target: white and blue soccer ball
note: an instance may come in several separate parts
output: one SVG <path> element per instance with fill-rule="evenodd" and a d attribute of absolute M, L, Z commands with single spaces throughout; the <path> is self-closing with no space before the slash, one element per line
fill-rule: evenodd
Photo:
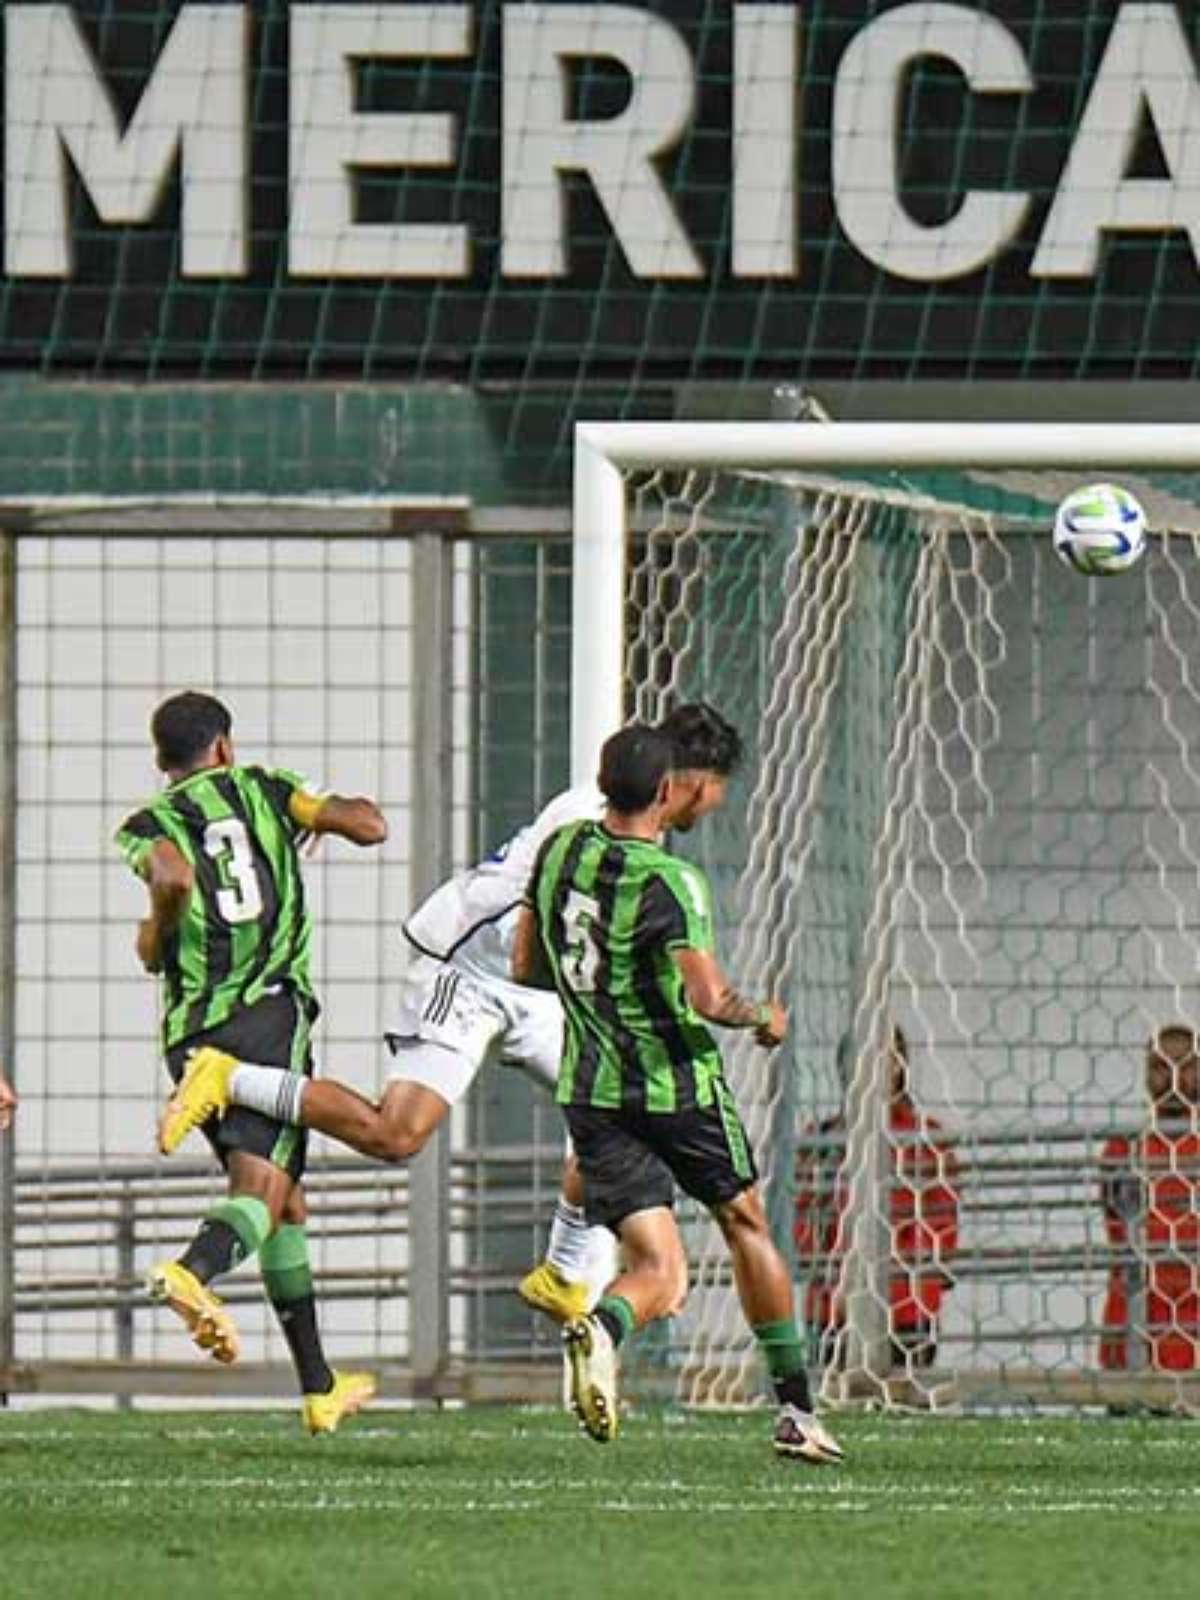
<path fill-rule="evenodd" d="M 1053 536 L 1055 549 L 1060 559 L 1075 571 L 1086 576 L 1108 576 L 1126 572 L 1140 560 L 1146 548 L 1147 528 L 1145 513 L 1139 502 L 1128 490 L 1113 484 L 1099 483 L 1077 488 L 1062 501 L 1056 513 Z"/>

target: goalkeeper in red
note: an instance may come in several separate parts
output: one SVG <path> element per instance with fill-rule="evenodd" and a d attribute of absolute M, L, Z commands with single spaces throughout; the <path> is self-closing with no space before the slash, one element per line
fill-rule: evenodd
<path fill-rule="evenodd" d="M 602 822 L 580 821 L 559 829 L 541 848 L 517 928 L 512 971 L 518 981 L 555 987 L 565 1008 L 566 1044 L 558 1090 L 583 1178 L 587 1222 L 608 1227 L 618 1236 L 626 1265 L 589 1314 L 570 1321 L 563 1332 L 574 1409 L 588 1435 L 604 1443 L 617 1432 L 617 1350 L 636 1328 L 679 1311 L 687 1295 L 688 1268 L 672 1208 L 676 1184 L 710 1210 L 729 1246 L 740 1303 L 765 1358 L 780 1407 L 773 1443 L 778 1454 L 815 1463 L 838 1463 L 843 1451 L 813 1412 L 788 1267 L 771 1240 L 748 1139 L 722 1073 L 720 1053 L 706 1024 L 749 1030 L 766 1050 L 781 1043 L 788 1021 L 777 1001 L 743 999 L 715 960 L 708 884 L 700 870 L 663 850 L 657 840 L 671 824 L 672 745 L 658 730 L 634 723 L 609 739 L 602 750 L 599 783 L 607 803 Z"/>

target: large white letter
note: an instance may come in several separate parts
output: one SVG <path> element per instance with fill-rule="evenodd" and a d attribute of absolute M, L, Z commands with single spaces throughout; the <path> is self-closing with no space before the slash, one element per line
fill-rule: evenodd
<path fill-rule="evenodd" d="M 636 276 L 658 278 L 701 279 L 705 272 L 653 163 L 677 142 L 691 117 L 694 87 L 693 66 L 685 44 L 669 23 L 631 7 L 604 4 L 564 5 L 515 4 L 504 7 L 504 47 L 502 271 L 508 275 L 544 278 L 565 276 L 568 266 L 561 173 L 586 172 Z M 566 60 L 597 57 L 617 60 L 633 78 L 629 103 L 620 115 L 599 121 L 571 121 L 566 118 Z"/>
<path fill-rule="evenodd" d="M 6 159 L 5 271 L 14 276 L 67 277 L 71 270 L 68 155 L 102 222 L 113 224 L 143 223 L 152 216 L 178 158 L 181 174 L 181 269 L 184 277 L 246 273 L 246 20 L 241 5 L 182 5 L 128 128 L 121 133 L 117 111 L 69 5 L 18 4 L 5 7 Z"/>
<path fill-rule="evenodd" d="M 858 250 L 881 269 L 909 279 L 935 281 L 971 272 L 991 259 L 1018 231 L 1028 203 L 1027 195 L 994 191 L 969 191 L 954 217 L 936 226 L 921 225 L 904 210 L 897 191 L 898 127 L 903 81 L 912 62 L 924 57 L 949 58 L 976 93 L 1025 93 L 1033 86 L 1028 66 L 1018 42 L 997 19 L 956 5 L 920 2 L 889 11 L 864 27 L 847 48 L 838 70 L 833 105 L 833 187 L 835 204 L 842 227 Z"/>
<path fill-rule="evenodd" d="M 296 276 L 465 277 L 470 271 L 470 241 L 465 223 L 355 224 L 353 168 L 450 167 L 456 159 L 455 123 L 451 113 L 365 114 L 354 111 L 356 61 L 380 58 L 458 58 L 470 52 L 470 10 L 460 5 L 292 5 L 290 13 L 290 128 L 291 204 L 289 226 L 289 271 Z"/>
<path fill-rule="evenodd" d="M 792 277 L 799 267 L 796 198 L 798 21 L 793 6 L 774 4 L 739 4 L 734 7 L 734 44 L 735 66 L 733 144 L 732 269 L 734 276 Z"/>
<path fill-rule="evenodd" d="M 1200 90 L 1188 40 L 1174 6 L 1167 4 L 1135 4 L 1123 6 L 1115 22 L 1030 271 L 1034 277 L 1083 277 L 1096 272 L 1102 231 L 1187 230 L 1195 258 L 1200 265 Z M 1143 102 L 1148 108 L 1170 176 L 1162 179 L 1125 178 L 1140 129 Z"/>

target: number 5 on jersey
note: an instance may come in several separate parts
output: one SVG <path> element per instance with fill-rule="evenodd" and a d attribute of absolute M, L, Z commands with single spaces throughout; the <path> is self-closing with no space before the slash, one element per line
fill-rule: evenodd
<path fill-rule="evenodd" d="M 602 951 L 596 940 L 594 928 L 601 921 L 601 910 L 597 899 L 573 888 L 568 894 L 563 911 L 564 937 L 562 972 L 573 989 L 581 993 L 588 993 L 594 990 Z"/>

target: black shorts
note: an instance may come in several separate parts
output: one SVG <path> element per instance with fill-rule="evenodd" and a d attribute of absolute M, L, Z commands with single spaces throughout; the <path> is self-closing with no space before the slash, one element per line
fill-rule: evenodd
<path fill-rule="evenodd" d="M 211 1045 L 248 1062 L 291 1069 L 311 1077 L 313 1065 L 309 1042 L 317 1010 L 315 1003 L 286 988 L 265 997 L 218 1026 L 174 1045 L 167 1053 L 166 1065 L 173 1082 L 178 1083 L 184 1072 L 190 1052 L 203 1045 Z M 307 1152 L 307 1130 L 234 1105 L 222 1115 L 210 1118 L 201 1128 L 222 1166 L 227 1166 L 230 1155 L 238 1150 L 265 1159 L 298 1181 L 304 1172 Z"/>
<path fill-rule="evenodd" d="M 617 1232 L 621 1220 L 638 1211 L 674 1204 L 675 1185 L 710 1209 L 730 1200 L 756 1182 L 758 1174 L 748 1138 L 727 1085 L 718 1078 L 713 1105 L 665 1114 L 571 1105 L 563 1107 L 583 1179 L 585 1212 L 588 1225 L 605 1225 Z"/>

